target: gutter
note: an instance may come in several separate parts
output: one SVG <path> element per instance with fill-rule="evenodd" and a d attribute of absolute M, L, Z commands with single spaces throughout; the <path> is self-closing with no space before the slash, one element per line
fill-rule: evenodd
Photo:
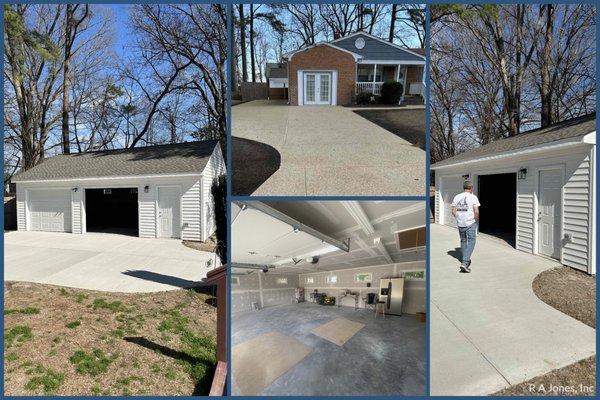
<path fill-rule="evenodd" d="M 567 139 L 549 144 L 531 146 L 527 148 L 517 151 L 512 150 L 503 152 L 502 153 L 474 158 L 449 164 L 439 166 L 433 165 L 429 168 L 432 170 L 438 170 L 456 167 L 474 163 L 490 161 L 524 155 L 532 154 L 552 150 L 563 149 L 577 146 L 583 144 L 595 144 L 595 140 L 591 139 L 591 136 L 595 136 L 595 131 L 574 140 L 572 139 Z"/>

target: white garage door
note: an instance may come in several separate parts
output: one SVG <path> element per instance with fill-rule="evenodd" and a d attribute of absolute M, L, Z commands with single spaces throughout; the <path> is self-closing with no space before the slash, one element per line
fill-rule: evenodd
<path fill-rule="evenodd" d="M 456 223 L 455 219 L 452 215 L 452 202 L 455 195 L 463 191 L 463 187 L 462 187 L 464 179 L 461 177 L 446 177 L 441 179 L 441 195 L 443 202 L 442 213 L 443 211 L 443 224 L 451 226 L 456 227 Z"/>
<path fill-rule="evenodd" d="M 28 193 L 28 204 L 29 212 L 30 230 L 35 231 L 62 232 L 71 232 L 71 194 L 70 190 L 60 190 L 30 190 Z"/>

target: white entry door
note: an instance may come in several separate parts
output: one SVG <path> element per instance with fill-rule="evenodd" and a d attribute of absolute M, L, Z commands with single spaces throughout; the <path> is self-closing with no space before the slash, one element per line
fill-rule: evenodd
<path fill-rule="evenodd" d="M 308 72 L 304 74 L 304 104 L 315 105 L 327 105 L 331 104 L 332 78 L 332 73 L 318 73 Z"/>
<path fill-rule="evenodd" d="M 179 187 L 167 187 L 158 187 L 158 215 L 159 237 L 174 238 L 180 238 L 180 191 Z"/>
<path fill-rule="evenodd" d="M 442 214 L 443 224 L 449 226 L 456 227 L 456 220 L 452 214 L 452 201 L 456 195 L 464 191 L 463 186 L 464 179 L 461 177 L 443 177 L 441 180 L 441 190 L 440 195 L 443 206 L 439 210 Z"/>
<path fill-rule="evenodd" d="M 557 169 L 539 171 L 539 196 L 538 219 L 538 229 L 539 253 L 545 255 L 555 258 L 560 259 L 561 225 L 561 197 L 563 182 L 563 175 L 562 170 Z"/>

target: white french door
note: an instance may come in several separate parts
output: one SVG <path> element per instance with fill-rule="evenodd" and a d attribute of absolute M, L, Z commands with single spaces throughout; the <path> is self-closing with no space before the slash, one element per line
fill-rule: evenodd
<path fill-rule="evenodd" d="M 306 72 L 304 75 L 304 104 L 311 105 L 327 105 L 331 104 L 332 78 L 332 73 L 312 72 Z"/>

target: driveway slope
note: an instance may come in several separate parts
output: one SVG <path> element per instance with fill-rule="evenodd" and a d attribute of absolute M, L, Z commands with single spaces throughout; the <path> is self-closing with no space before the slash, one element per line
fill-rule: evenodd
<path fill-rule="evenodd" d="M 273 147 L 281 154 L 280 168 L 252 193 L 239 193 L 235 194 L 277 195 L 423 195 L 425 188 L 425 152 L 407 141 L 361 117 L 348 108 L 328 106 L 287 106 L 284 102 L 266 101 L 253 101 L 232 107 L 232 134 L 236 137 L 262 142 Z M 234 165 L 235 175 L 256 167 L 251 165 Z"/>
<path fill-rule="evenodd" d="M 456 229 L 432 223 L 431 228 L 430 294 L 431 302 L 431 395 L 486 395 L 570 364 L 595 354 L 595 330 L 546 304 L 536 297 L 532 289 L 532 281 L 540 272 L 558 265 L 556 261 L 518 251 L 499 240 L 485 235 L 479 235 L 472 261 L 472 274 L 459 274 L 459 263 L 452 255 L 459 243 Z"/>
<path fill-rule="evenodd" d="M 66 233 L 32 232 L 13 231 L 5 233 L 4 239 L 5 247 L 4 281 L 24 281 L 58 285 L 76 288 L 115 292 L 153 292 L 192 286 L 205 277 L 208 270 L 205 262 L 214 258 L 214 254 L 195 250 L 185 247 L 179 240 L 169 239 L 149 239 L 121 235 L 88 233 L 84 235 L 77 235 Z"/>

